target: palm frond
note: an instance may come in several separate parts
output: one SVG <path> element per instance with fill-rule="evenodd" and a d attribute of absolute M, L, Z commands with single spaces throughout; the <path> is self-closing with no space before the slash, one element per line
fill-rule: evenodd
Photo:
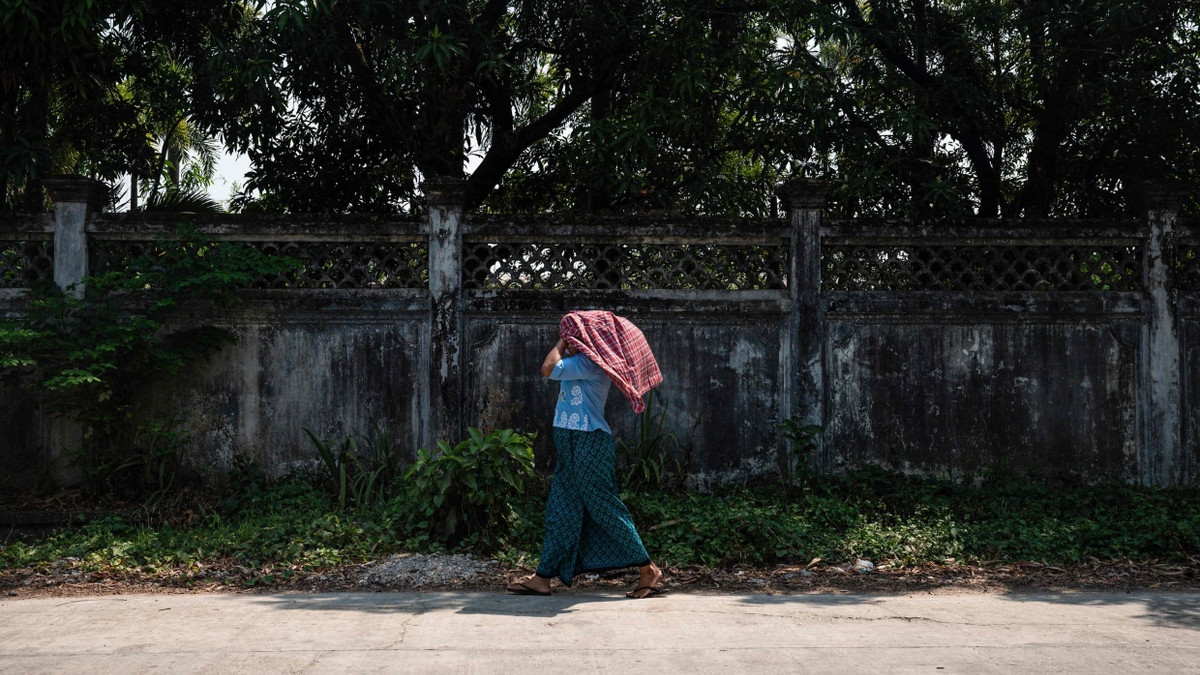
<path fill-rule="evenodd" d="M 184 190 L 168 189 L 164 194 L 152 196 L 146 206 L 145 211 L 191 213 L 212 214 L 223 213 L 220 204 L 209 195 L 199 190 Z"/>

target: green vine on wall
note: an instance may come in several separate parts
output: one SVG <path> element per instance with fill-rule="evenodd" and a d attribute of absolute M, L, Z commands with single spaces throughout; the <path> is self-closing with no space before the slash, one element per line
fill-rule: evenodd
<path fill-rule="evenodd" d="M 237 291 L 261 275 L 283 274 L 303 264 L 298 260 L 265 254 L 243 244 L 212 241 L 188 226 L 182 224 L 172 236 L 164 237 L 144 254 L 128 259 L 118 268 L 82 280 L 82 298 L 49 282 L 33 288 L 26 299 L 26 312 L 17 318 L 0 319 L 0 393 L 32 396 L 44 414 L 78 419 L 83 429 L 77 460 L 92 488 L 137 496 L 164 492 L 174 483 L 178 461 L 176 450 L 183 437 L 170 420 L 146 419 L 135 406 L 153 384 L 200 363 L 235 338 L 231 332 L 211 324 L 240 301 Z"/>

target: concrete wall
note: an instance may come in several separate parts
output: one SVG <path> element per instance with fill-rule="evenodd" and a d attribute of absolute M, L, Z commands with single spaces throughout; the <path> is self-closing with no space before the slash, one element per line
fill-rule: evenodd
<path fill-rule="evenodd" d="M 1176 299 L 1178 309 L 1180 356 L 1179 360 L 1180 422 L 1182 433 L 1179 444 L 1181 482 L 1187 484 L 1200 484 L 1200 222 L 1178 223 L 1175 283 L 1170 287 Z"/>
<path fill-rule="evenodd" d="M 219 471 L 243 454 L 279 474 L 314 458 L 304 428 L 324 437 L 365 436 L 384 425 L 405 455 L 443 438 L 461 438 L 467 426 L 511 426 L 540 433 L 536 449 L 542 469 L 552 460 L 549 425 L 556 387 L 537 372 L 563 313 L 573 309 L 608 309 L 633 320 L 646 332 L 664 375 L 659 409 L 679 442 L 675 458 L 691 472 L 719 480 L 772 469 L 782 443 L 773 424 L 792 415 L 827 429 L 814 463 L 826 471 L 867 463 L 962 478 L 990 468 L 1166 485 L 1200 483 L 1200 419 L 1195 411 L 1200 369 L 1200 238 L 1194 225 L 1175 221 L 1177 190 L 1151 193 L 1144 219 L 1119 222 L 822 222 L 823 185 L 799 181 L 780 191 L 789 217 L 782 221 L 710 218 L 464 215 L 458 204 L 459 185 L 445 181 L 428 185 L 428 218 L 225 216 L 191 219 L 208 236 L 302 257 L 310 267 L 294 280 L 259 280 L 224 322 L 240 338 L 197 374 L 159 385 L 146 400 L 147 413 L 176 418 L 191 432 L 190 463 Z M 174 228 L 173 218 L 97 214 L 85 181 L 66 182 L 55 196 L 62 205 L 54 218 L 0 220 L 0 268 L 20 269 L 25 242 L 66 237 L 69 245 L 54 249 L 53 279 L 65 284 Z M 13 467 L 63 459 L 73 437 L 68 424 L 37 419 L 26 400 L 0 403 L 0 463 Z M 617 436 L 632 440 L 637 423 L 626 401 L 614 390 L 606 412 Z M 0 311 L 19 314 L 24 285 L 11 274 L 0 294 Z"/>
<path fill-rule="evenodd" d="M 828 354 L 829 425 L 827 467 L 875 461 L 902 469 L 962 476 L 1000 465 L 1057 474 L 1075 473 L 1090 478 L 1135 476 L 1142 390 L 1138 376 L 1138 345 L 1142 328 L 1136 315 L 1104 321 L 1063 314 L 981 316 L 968 325 L 960 315 L 931 311 L 912 311 L 904 314 L 882 313 L 873 315 L 831 314 Z"/>
<path fill-rule="evenodd" d="M 228 347 L 200 371 L 184 379 L 161 384 L 147 402 L 152 414 L 178 418 L 193 440 L 189 460 L 196 467 L 229 468 L 237 454 L 254 459 L 274 473 L 283 473 L 311 461 L 315 456 L 305 428 L 324 439 L 341 439 L 348 435 L 369 437 L 381 426 L 401 448 L 414 449 L 425 440 L 424 412 L 428 407 L 427 389 L 421 384 L 428 370 L 429 334 L 425 301 L 364 297 L 360 294 L 335 292 L 322 303 L 292 303 L 264 298 L 250 298 L 226 326 L 237 336 L 237 343 Z"/>
<path fill-rule="evenodd" d="M 462 221 L 466 273 L 462 298 L 462 407 L 464 424 L 492 423 L 490 410 L 520 409 L 510 414 L 513 425 L 540 433 L 535 447 L 541 465 L 546 468 L 552 456 L 550 423 L 558 386 L 538 373 L 543 358 L 556 341 L 559 317 L 570 310 L 605 309 L 631 319 L 643 330 L 657 357 L 665 380 L 656 393 L 654 413 L 663 413 L 663 430 L 678 437 L 674 459 L 699 475 L 727 477 L 771 468 L 780 443 L 772 424 L 794 413 L 786 403 L 792 374 L 785 367 L 795 340 L 791 334 L 792 294 L 781 281 L 793 232 L 787 221 L 756 222 L 733 219 L 591 218 L 551 215 L 534 217 L 469 216 Z M 633 442 L 637 422 L 626 400 L 613 389 L 605 413 L 617 437 Z M 714 252 L 724 242 L 728 250 Z"/>
<path fill-rule="evenodd" d="M 778 441 L 771 424 L 781 418 L 780 379 L 780 352 L 786 313 L 739 315 L 717 304 L 702 304 L 681 312 L 662 302 L 604 304 L 581 302 L 571 309 L 608 309 L 631 319 L 642 329 L 656 353 L 665 380 L 656 393 L 654 413 L 664 413 L 663 430 L 676 434 L 680 445 L 676 458 L 698 473 L 725 474 L 770 468 Z M 565 311 L 561 302 L 547 298 L 537 310 L 514 307 L 506 311 L 467 314 L 465 336 L 465 416 L 469 424 L 477 424 L 488 407 L 520 407 L 511 418 L 519 428 L 539 431 L 538 454 L 544 466 L 550 457 L 551 421 L 559 384 L 543 378 L 538 371 L 544 357 L 557 339 L 558 320 Z M 606 408 L 606 417 L 618 437 L 634 439 L 637 422 L 626 399 L 613 389 Z"/>

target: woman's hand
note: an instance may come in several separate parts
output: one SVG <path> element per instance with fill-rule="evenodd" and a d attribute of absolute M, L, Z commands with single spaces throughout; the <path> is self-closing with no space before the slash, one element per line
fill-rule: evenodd
<path fill-rule="evenodd" d="M 569 354 L 569 347 L 564 339 L 560 338 L 553 348 L 550 351 L 545 358 L 541 368 L 541 374 L 545 377 L 549 377 L 553 370 L 564 357 Z"/>

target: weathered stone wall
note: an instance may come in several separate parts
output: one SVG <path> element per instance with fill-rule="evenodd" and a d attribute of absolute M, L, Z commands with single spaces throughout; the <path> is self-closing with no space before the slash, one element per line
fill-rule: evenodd
<path fill-rule="evenodd" d="M 829 423 L 827 468 L 872 461 L 910 470 L 967 475 L 998 466 L 1095 477 L 1136 476 L 1141 388 L 1138 376 L 1138 346 L 1143 328 L 1136 314 L 1106 317 L 1062 311 L 979 312 L 969 324 L 962 313 L 923 307 L 898 313 L 894 309 L 869 313 L 831 312 L 829 316 Z"/>
<path fill-rule="evenodd" d="M 537 369 L 556 340 L 559 317 L 570 310 L 605 309 L 631 319 L 642 329 L 656 354 L 665 380 L 656 393 L 654 413 L 663 413 L 662 429 L 679 440 L 675 459 L 694 473 L 726 476 L 771 467 L 779 443 L 772 424 L 790 414 L 784 352 L 793 346 L 790 332 L 791 296 L 785 283 L 791 233 L 788 223 L 722 219 L 604 218 L 552 215 L 531 217 L 470 216 L 463 222 L 463 407 L 465 423 L 488 422 L 487 409 L 521 408 L 512 418 L 517 427 L 539 431 L 538 456 L 544 466 L 552 455 L 550 425 L 558 384 L 543 379 Z M 633 442 L 637 422 L 627 402 L 614 389 L 605 411 L 616 436 Z"/>
<path fill-rule="evenodd" d="M 814 462 L 825 471 L 867 463 L 963 478 L 994 468 L 1168 485 L 1200 482 L 1200 418 L 1195 411 L 1200 369 L 1200 237 L 1194 223 L 1177 223 L 1171 194 L 1151 195 L 1145 219 L 1123 222 L 822 222 L 823 186 L 799 181 L 780 192 L 790 215 L 783 221 L 709 218 L 463 215 L 454 181 L 428 185 L 430 214 L 422 218 L 219 216 L 188 219 L 209 236 L 302 258 L 308 268 L 290 279 L 259 279 L 225 322 L 240 338 L 198 373 L 160 385 L 147 399 L 146 413 L 178 418 L 191 433 L 190 463 L 220 470 L 243 454 L 278 474 L 315 458 L 303 429 L 325 438 L 368 436 L 382 425 L 407 455 L 479 424 L 538 430 L 538 463 L 546 469 L 552 456 L 550 421 L 557 386 L 537 373 L 563 313 L 573 309 L 609 309 L 638 323 L 656 352 L 665 378 L 655 405 L 679 443 L 675 458 L 691 472 L 718 479 L 771 470 L 782 443 L 773 424 L 792 415 L 827 429 Z M 56 216 L 0 220 L 0 311 L 19 314 L 23 288 L 39 277 L 66 284 L 139 251 L 173 228 L 179 218 L 96 214 L 84 182 L 60 194 Z M 58 461 L 77 439 L 68 421 L 38 419 L 27 402 L 0 403 L 0 462 L 11 468 Z M 606 409 L 616 435 L 632 441 L 637 420 L 616 390 Z M 67 249 L 49 243 L 67 236 Z"/>
<path fill-rule="evenodd" d="M 237 335 L 237 343 L 226 348 L 197 374 L 158 386 L 148 402 L 150 414 L 178 418 L 192 439 L 189 460 L 194 467 L 229 468 L 237 455 L 254 459 L 274 473 L 282 473 L 311 461 L 316 456 L 304 429 L 324 439 L 340 439 L 350 435 L 368 439 L 379 427 L 386 430 L 399 447 L 412 450 L 425 441 L 428 397 L 421 383 L 428 371 L 429 336 L 427 303 L 420 299 L 376 298 L 335 291 L 301 302 L 253 297 L 224 324 Z"/>
<path fill-rule="evenodd" d="M 578 302 L 567 305 L 560 300 L 548 299 L 499 311 L 468 315 L 465 334 L 465 417 L 471 425 L 481 418 L 488 406 L 519 407 L 512 421 L 520 428 L 539 431 L 539 459 L 550 458 L 551 421 L 559 383 L 544 379 L 538 371 L 543 358 L 557 339 L 558 319 L 569 309 L 608 309 L 633 320 L 642 329 L 656 353 L 665 380 L 655 394 L 654 413 L 663 412 L 663 431 L 676 434 L 680 447 L 676 458 L 699 473 L 744 471 L 769 468 L 777 442 L 772 424 L 780 418 L 780 351 L 787 315 L 779 310 L 740 314 L 716 303 L 703 303 L 680 310 L 665 302 Z M 629 440 L 635 437 L 635 417 L 625 398 L 613 389 L 605 413 L 616 435 Z"/>
<path fill-rule="evenodd" d="M 1148 392 L 1142 376 L 1146 311 L 1144 244 L 1147 229 L 1139 223 L 1023 223 L 1021 227 L 986 222 L 944 223 L 929 227 L 902 223 L 831 223 L 824 231 L 826 285 L 821 291 L 825 303 L 828 416 L 826 468 L 877 461 L 900 469 L 964 477 L 997 467 L 1090 478 L 1138 478 Z"/>

